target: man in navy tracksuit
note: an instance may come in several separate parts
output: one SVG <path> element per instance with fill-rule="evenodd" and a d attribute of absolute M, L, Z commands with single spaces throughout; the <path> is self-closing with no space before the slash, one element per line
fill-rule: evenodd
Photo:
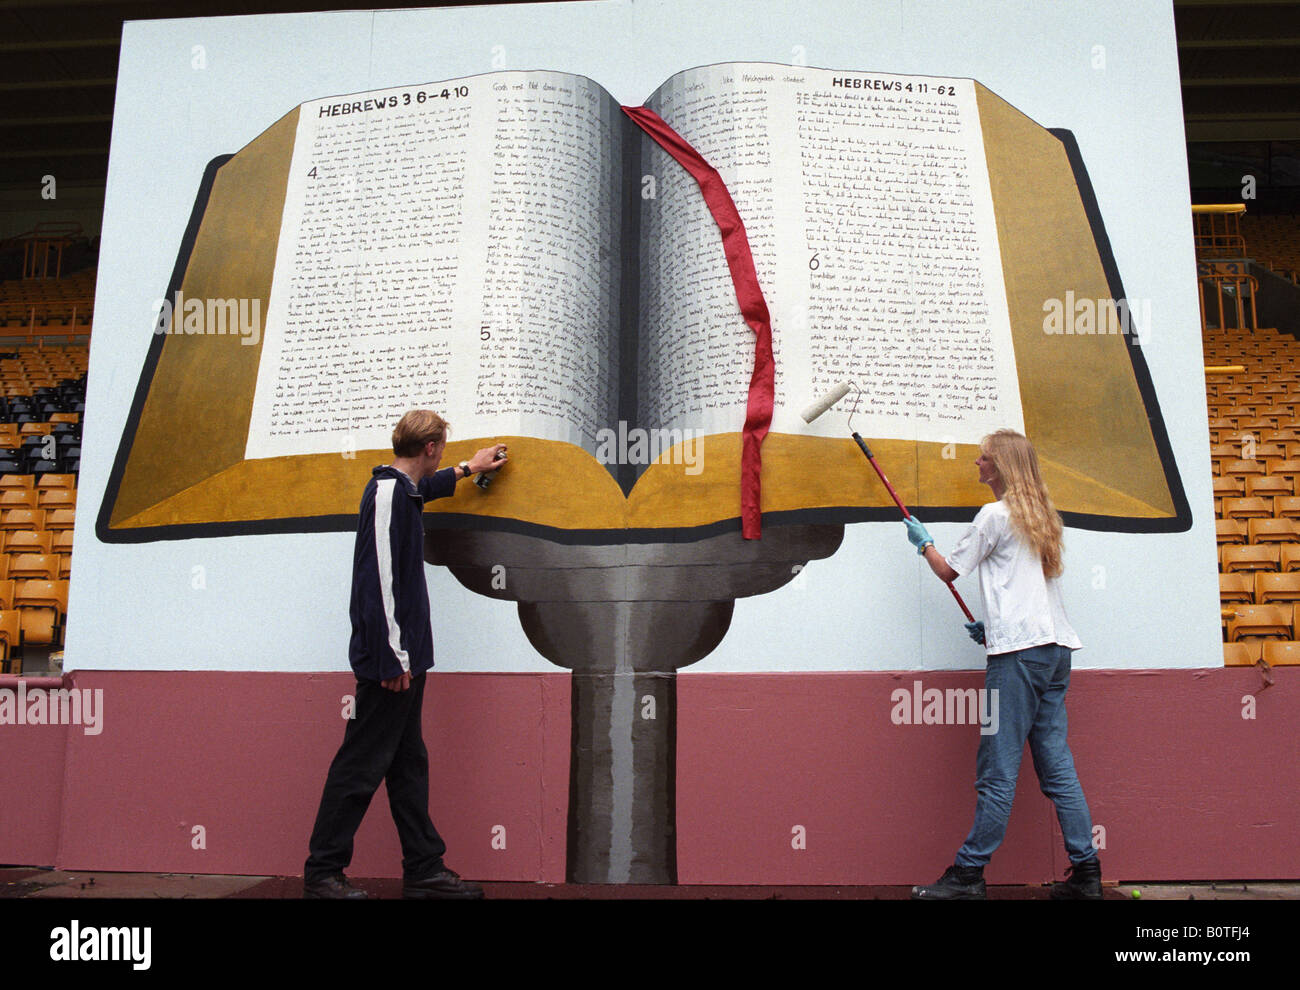
<path fill-rule="evenodd" d="M 455 468 L 437 469 L 446 444 L 447 424 L 438 414 L 416 409 L 403 416 L 393 433 L 394 461 L 376 469 L 362 496 L 354 554 L 349 659 L 357 680 L 354 717 L 348 721 L 342 744 L 329 770 L 304 869 L 304 897 L 363 900 L 367 894 L 349 883 L 343 873 L 352 858 L 354 835 L 381 780 L 386 781 L 390 806 L 403 850 L 403 896 L 413 898 L 482 898 L 482 888 L 459 877 L 442 862 L 446 847 L 428 815 L 428 760 L 420 729 L 425 673 L 434 665 L 429 600 L 424 571 L 422 514 L 424 501 L 452 494 L 459 479 L 493 468 L 504 445 L 485 448 Z"/>

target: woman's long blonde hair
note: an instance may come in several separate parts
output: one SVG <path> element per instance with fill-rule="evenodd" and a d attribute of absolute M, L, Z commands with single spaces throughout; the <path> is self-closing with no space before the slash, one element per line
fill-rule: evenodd
<path fill-rule="evenodd" d="M 980 445 L 982 453 L 993 462 L 1004 487 L 1002 501 L 1007 505 L 1013 531 L 1039 554 L 1045 577 L 1058 577 L 1063 571 L 1062 554 L 1063 524 L 1041 477 L 1035 450 L 1026 437 L 1012 430 L 1003 429 L 984 437 Z"/>

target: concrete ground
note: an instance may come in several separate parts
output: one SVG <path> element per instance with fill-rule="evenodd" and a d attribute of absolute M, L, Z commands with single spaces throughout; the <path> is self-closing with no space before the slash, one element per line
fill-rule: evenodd
<path fill-rule="evenodd" d="M 30 898 L 249 899 L 300 899 L 302 891 L 302 878 L 284 877 L 62 871 L 27 867 L 0 867 L 0 899 Z M 661 886 L 554 884 L 510 882 L 483 882 L 487 898 L 497 900 L 901 900 L 909 898 L 910 886 Z M 1105 883 L 1104 893 L 1107 900 L 1138 898 L 1145 900 L 1300 900 L 1300 882 L 1143 883 Z M 998 885 L 988 887 L 989 900 L 1048 900 L 1047 885 Z M 351 881 L 378 899 L 401 899 L 401 880 L 355 878 Z"/>

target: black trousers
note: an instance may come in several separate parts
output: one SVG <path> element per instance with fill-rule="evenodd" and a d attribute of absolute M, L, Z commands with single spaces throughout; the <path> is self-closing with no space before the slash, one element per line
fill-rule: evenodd
<path fill-rule="evenodd" d="M 426 676 L 422 674 L 412 679 L 410 688 L 402 692 L 387 691 L 378 681 L 357 680 L 355 717 L 347 722 L 343 742 L 330 766 L 311 839 L 303 876 L 308 883 L 342 873 L 351 862 L 354 838 L 381 780 L 386 782 L 389 804 L 403 850 L 403 877 L 411 881 L 441 871 L 445 847 L 428 814 L 428 758 L 421 731 L 421 713 Z"/>

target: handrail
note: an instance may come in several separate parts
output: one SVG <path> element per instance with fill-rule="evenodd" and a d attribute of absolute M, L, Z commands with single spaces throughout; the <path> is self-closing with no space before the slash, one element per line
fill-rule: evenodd
<path fill-rule="evenodd" d="M 1233 300 L 1235 304 L 1238 330 L 1256 329 L 1258 325 L 1255 304 L 1255 297 L 1258 291 L 1258 280 L 1251 274 L 1237 274 L 1215 273 L 1198 275 L 1198 292 L 1202 329 L 1208 329 L 1204 292 L 1204 285 L 1208 283 L 1214 285 L 1218 311 L 1217 329 L 1222 330 L 1227 329 L 1225 325 L 1225 311 L 1223 303 L 1224 286 L 1230 283 L 1233 287 Z M 1244 298 L 1248 294 L 1250 304 L 1250 319 L 1247 327 Z M 1243 285 L 1249 289 L 1248 293 L 1243 292 Z"/>

